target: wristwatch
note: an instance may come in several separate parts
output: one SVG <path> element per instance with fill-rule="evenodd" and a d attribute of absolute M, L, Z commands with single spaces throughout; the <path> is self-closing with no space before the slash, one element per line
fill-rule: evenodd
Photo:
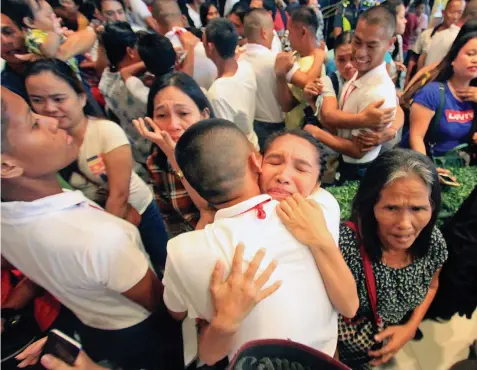
<path fill-rule="evenodd" d="M 176 171 L 178 170 L 173 170 L 174 175 L 175 175 L 181 182 L 183 178 L 184 180 L 184 175 L 182 171 L 180 170 Z"/>

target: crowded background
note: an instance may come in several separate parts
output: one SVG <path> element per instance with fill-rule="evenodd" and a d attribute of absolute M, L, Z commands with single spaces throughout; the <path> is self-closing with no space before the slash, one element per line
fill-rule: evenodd
<path fill-rule="evenodd" d="M 2 367 L 65 369 L 352 369 L 389 368 L 408 343 L 422 340 L 421 324 L 427 320 L 447 322 L 457 315 L 470 319 L 477 306 L 477 0 L 176 0 L 1 0 L 1 149 L 2 153 L 1 254 Z M 46 337 L 53 328 L 81 343 L 82 350 L 69 363 L 63 352 L 45 352 Z M 477 333 L 473 333 L 460 360 L 452 369 L 477 369 Z"/>

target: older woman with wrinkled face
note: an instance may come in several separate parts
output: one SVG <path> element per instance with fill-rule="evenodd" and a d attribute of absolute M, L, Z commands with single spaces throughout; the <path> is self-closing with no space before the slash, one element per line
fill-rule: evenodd
<path fill-rule="evenodd" d="M 345 314 L 340 317 L 338 344 L 340 360 L 354 369 L 365 369 L 372 365 L 378 365 L 388 362 L 409 340 L 413 339 L 424 316 L 436 294 L 440 269 L 447 258 L 446 245 L 441 233 L 435 226 L 441 202 L 440 188 L 436 169 L 430 159 L 423 155 L 409 150 L 396 149 L 383 153 L 372 163 L 362 180 L 353 202 L 351 220 L 340 227 L 339 244 L 342 254 L 356 281 L 359 299 L 359 307 L 355 319 L 363 325 L 374 320 L 375 314 L 381 318 L 384 330 L 370 339 L 369 348 L 356 340 L 361 336 L 348 334 L 354 330 Z M 320 215 L 304 204 L 293 207 L 292 203 L 283 201 L 278 212 L 286 215 L 282 219 L 296 237 L 301 234 L 302 244 L 311 245 L 323 235 L 313 222 Z M 373 312 L 369 296 L 374 293 L 368 290 L 366 282 L 370 281 L 370 275 L 366 275 L 363 263 L 365 259 L 370 261 L 376 286 L 374 290 L 377 300 L 377 312 Z M 360 349 L 353 353 L 350 348 Z"/>

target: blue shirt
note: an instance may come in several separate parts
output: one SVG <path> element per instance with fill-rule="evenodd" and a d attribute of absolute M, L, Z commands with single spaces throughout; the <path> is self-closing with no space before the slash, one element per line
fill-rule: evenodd
<path fill-rule="evenodd" d="M 445 83 L 445 102 L 442 116 L 439 122 L 436 139 L 436 144 L 434 148 L 435 155 L 442 155 L 459 145 L 467 142 L 469 138 L 470 133 L 474 116 L 474 111 L 471 102 L 464 102 L 456 99 L 450 90 L 447 83 Z M 422 105 L 435 112 L 438 110 L 440 102 L 439 82 L 431 82 L 419 90 L 414 97 L 414 102 Z"/>

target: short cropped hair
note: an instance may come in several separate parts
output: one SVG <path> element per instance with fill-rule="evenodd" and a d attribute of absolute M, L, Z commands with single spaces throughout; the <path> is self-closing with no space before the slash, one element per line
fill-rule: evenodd
<path fill-rule="evenodd" d="M 372 25 L 377 25 L 385 29 L 387 36 L 391 39 L 394 35 L 396 27 L 396 16 L 390 11 L 388 7 L 381 5 L 370 8 L 365 11 L 360 15 L 358 20 L 364 20 L 367 24 Z"/>
<path fill-rule="evenodd" d="M 318 19 L 316 14 L 314 10 L 307 6 L 300 6 L 294 9 L 291 15 L 291 21 L 295 24 L 300 24 L 305 26 L 310 29 L 312 34 L 316 34 L 318 27 Z"/>
<path fill-rule="evenodd" d="M 179 166 L 183 172 L 185 177 L 192 187 L 211 205 L 218 205 L 234 199 L 244 186 L 248 158 L 253 149 L 245 134 L 233 123 L 222 119 L 208 119 L 197 123 L 189 127 L 178 140 L 175 150 L 175 155 Z"/>
<path fill-rule="evenodd" d="M 250 42 L 256 41 L 255 40 L 259 34 L 260 30 L 264 27 L 268 27 L 273 29 L 273 21 L 268 11 L 264 9 L 260 9 L 251 9 L 249 13 L 246 15 L 244 23 L 244 34 Z"/>
<path fill-rule="evenodd" d="M 157 77 L 159 77 L 173 71 L 176 59 L 176 53 L 171 42 L 167 37 L 154 33 L 138 33 L 138 43 L 137 41 L 138 52 L 148 71 L 152 73 Z"/>
<path fill-rule="evenodd" d="M 242 1 L 238 1 L 240 2 L 235 3 L 231 10 L 227 16 L 234 14 L 238 17 L 243 24 L 244 20 L 244 19 L 246 15 L 250 10 L 250 8 L 248 4 Z"/>
<path fill-rule="evenodd" d="M 137 38 L 129 23 L 125 22 L 116 22 L 111 24 L 107 24 L 102 35 L 102 39 L 106 54 L 111 65 L 111 71 L 116 71 L 118 64 L 123 60 L 127 53 L 127 48 L 133 48 L 136 46 Z"/>
<path fill-rule="evenodd" d="M 205 32 L 207 41 L 213 44 L 221 58 L 226 59 L 235 57 L 235 50 L 238 42 L 239 36 L 237 31 L 235 27 L 228 19 L 222 18 L 218 18 L 212 20 L 207 26 Z"/>
<path fill-rule="evenodd" d="M 30 6 L 28 0 L 3 0 L 2 3 L 1 12 L 7 16 L 20 28 L 25 28 L 27 27 L 24 22 L 24 18 L 34 19 L 34 15 L 33 11 Z M 39 5 L 40 5 L 40 0 L 33 0 Z"/>

